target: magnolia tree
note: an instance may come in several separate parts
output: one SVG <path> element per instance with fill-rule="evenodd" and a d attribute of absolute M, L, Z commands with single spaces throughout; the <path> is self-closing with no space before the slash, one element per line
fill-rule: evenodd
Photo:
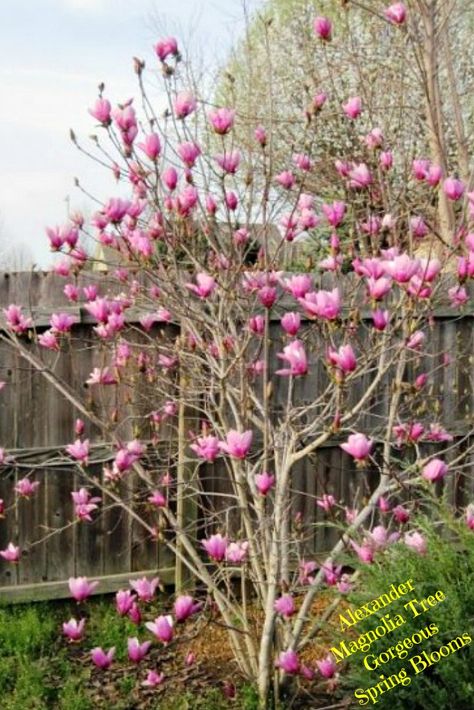
<path fill-rule="evenodd" d="M 75 464 L 84 484 L 71 491 L 77 524 L 86 525 L 107 503 L 122 508 L 152 537 L 161 539 L 188 571 L 188 590 L 178 596 L 172 609 L 153 620 L 147 604 L 154 597 L 158 581 L 141 580 L 116 595 L 117 610 L 142 626 L 144 640 L 128 638 L 129 659 L 138 663 L 146 657 L 153 637 L 165 645 L 178 642 L 177 622 L 208 617 L 225 626 L 238 669 L 257 686 L 262 709 L 277 701 L 282 683 L 334 681 L 338 668 L 330 653 L 314 666 L 305 660 L 305 649 L 324 625 L 329 613 L 316 613 L 315 601 L 323 588 L 332 587 L 339 596 L 351 590 L 351 569 L 383 557 L 387 545 L 406 544 L 422 555 L 426 552 L 424 537 L 409 522 L 413 505 L 432 494 L 435 482 L 462 472 L 471 451 L 466 439 L 455 439 L 438 418 L 433 382 L 447 360 L 434 344 L 433 308 L 439 303 L 461 312 L 469 300 L 467 281 L 474 275 L 474 235 L 468 232 L 474 213 L 474 195 L 462 180 L 420 154 L 413 163 L 411 179 L 402 193 L 394 192 L 407 157 L 373 123 L 357 95 L 331 105 L 329 85 L 317 127 L 312 126 L 314 146 L 324 131 L 324 110 L 339 111 L 349 133 L 361 136 L 354 153 L 342 147 L 336 161 L 332 200 L 319 207 L 305 188 L 313 172 L 312 154 L 299 150 L 284 171 L 275 173 L 271 125 L 253 127 L 258 160 L 240 150 L 233 137 L 240 118 L 231 107 L 206 106 L 188 86 L 176 39 L 165 38 L 155 48 L 170 106 L 159 116 L 144 86 L 144 62 L 134 60 L 140 89 L 140 115 L 132 100 L 112 108 L 103 88 L 90 113 L 97 124 L 94 158 L 123 186 L 121 195 L 104 200 L 88 224 L 77 214 L 64 226 L 47 230 L 52 250 L 63 254 L 53 270 L 65 278 L 64 295 L 94 318 L 96 365 L 87 382 L 114 406 L 112 417 L 91 409 L 45 362 L 51 352 L 56 360 L 75 335 L 75 317 L 66 311 L 53 314 L 48 330 L 36 331 L 31 315 L 14 303 L 5 310 L 5 340 L 71 402 L 80 416 L 64 455 Z M 299 463 L 320 453 L 329 443 L 340 448 L 346 476 L 355 479 L 353 500 L 336 500 L 333 490 L 318 489 L 315 503 L 339 537 L 324 560 L 309 553 L 315 530 L 294 507 L 295 476 Z M 281 253 L 309 235 L 329 234 L 317 273 L 281 272 Z M 116 284 L 79 287 L 78 278 L 89 262 L 79 240 L 81 231 L 96 240 Z M 429 231 L 421 215 L 440 200 L 447 201 L 457 225 L 448 244 L 438 233 L 436 222 Z M 411 19 L 403 3 L 395 3 L 380 14 L 378 22 L 396 41 Z M 98 478 L 90 469 L 94 448 L 87 435 L 93 428 L 113 452 L 113 461 Z M 330 19 L 317 16 L 312 24 L 312 41 L 330 54 L 333 31 Z M 122 486 L 134 471 L 139 477 L 146 506 L 136 507 Z M 72 596 L 82 603 L 94 589 L 94 582 L 79 577 L 69 581 Z M 414 193 L 418 208 L 409 237 L 390 210 L 410 213 Z M 210 491 L 200 471 L 219 470 L 225 479 L 225 492 Z M 85 621 L 74 618 L 64 624 L 64 634 L 73 641 L 83 638 Z M 114 648 L 92 650 L 92 661 L 104 670 L 112 663 Z M 26 477 L 16 485 L 17 497 L 33 498 L 39 483 Z M 0 554 L 8 562 L 22 564 L 22 551 L 13 540 Z M 168 439 L 166 459 L 155 456 L 164 430 Z M 164 677 L 153 669 L 144 683 L 157 686 Z M 16 465 L 2 450 L 2 465 Z M 38 350 L 28 346 L 26 335 L 34 337 Z M 424 257 L 417 256 L 418 245 L 427 244 Z"/>

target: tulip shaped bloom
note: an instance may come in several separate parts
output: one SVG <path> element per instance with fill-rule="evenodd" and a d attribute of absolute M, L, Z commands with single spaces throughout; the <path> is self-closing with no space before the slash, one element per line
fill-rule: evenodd
<path fill-rule="evenodd" d="M 275 611 L 285 618 L 289 618 L 296 613 L 296 608 L 294 598 L 289 594 L 285 594 L 277 599 L 274 604 Z"/>
<path fill-rule="evenodd" d="M 173 627 L 173 618 L 169 615 L 161 615 L 152 622 L 148 622 L 145 624 L 146 628 L 154 634 L 159 640 L 165 644 L 169 643 L 172 639 L 174 634 Z"/>
<path fill-rule="evenodd" d="M 424 556 L 427 552 L 427 542 L 425 538 L 419 532 L 415 531 L 410 533 L 405 533 L 404 540 L 405 545 L 409 547 L 419 554 Z"/>
<path fill-rule="evenodd" d="M 283 353 L 278 353 L 277 355 L 280 359 L 284 360 L 289 364 L 288 368 L 277 370 L 275 374 L 285 376 L 299 376 L 307 374 L 308 370 L 308 362 L 306 353 L 302 342 L 298 340 L 294 340 L 283 349 Z"/>
<path fill-rule="evenodd" d="M 150 160 L 155 161 L 159 155 L 161 150 L 161 145 L 159 137 L 156 133 L 151 133 L 145 137 L 144 142 L 138 144 L 138 146 L 146 155 Z"/>
<path fill-rule="evenodd" d="M 94 664 L 100 669 L 105 670 L 109 668 L 113 660 L 115 653 L 115 647 L 111 647 L 106 653 L 101 647 L 96 647 L 91 650 L 91 658 Z"/>
<path fill-rule="evenodd" d="M 178 45 L 177 40 L 173 37 L 168 37 L 161 40 L 157 43 L 155 47 L 155 51 L 158 57 L 162 63 L 169 55 L 178 55 Z"/>
<path fill-rule="evenodd" d="M 423 467 L 421 476 L 431 482 L 435 482 L 443 479 L 448 471 L 448 467 L 441 459 L 435 458 Z"/>
<path fill-rule="evenodd" d="M 393 509 L 392 513 L 394 518 L 398 523 L 403 524 L 407 522 L 410 518 L 410 513 L 407 509 L 400 505 L 398 505 Z"/>
<path fill-rule="evenodd" d="M 287 312 L 281 319 L 281 325 L 283 329 L 287 334 L 291 336 L 295 336 L 300 328 L 301 324 L 301 316 L 297 313 L 291 312 Z"/>
<path fill-rule="evenodd" d="M 317 506 L 321 508 L 326 512 L 329 512 L 334 506 L 336 502 L 335 497 L 329 494 L 323 494 L 322 498 L 317 498 L 316 501 Z"/>
<path fill-rule="evenodd" d="M 238 150 L 234 150 L 227 153 L 217 155 L 215 159 L 220 168 L 227 174 L 235 174 L 240 164 L 241 158 L 240 152 Z"/>
<path fill-rule="evenodd" d="M 365 542 L 361 545 L 359 545 L 350 539 L 350 543 L 357 555 L 359 561 L 365 564 L 371 564 L 374 559 L 374 550 L 373 546 L 369 542 Z"/>
<path fill-rule="evenodd" d="M 181 159 L 186 166 L 190 168 L 194 166 L 197 159 L 201 154 L 201 149 L 196 143 L 192 142 L 186 142 L 180 144 L 177 149 L 178 154 Z"/>
<path fill-rule="evenodd" d="M 474 505 L 472 504 L 471 504 L 467 506 L 466 511 L 466 524 L 470 530 L 474 530 Z"/>
<path fill-rule="evenodd" d="M 142 686 L 152 688 L 156 687 L 162 683 L 164 679 L 164 674 L 162 673 L 159 674 L 151 669 L 148 673 L 146 680 L 142 682 Z"/>
<path fill-rule="evenodd" d="M 227 538 L 222 536 L 221 534 L 215 534 L 209 538 L 202 541 L 202 545 L 205 550 L 211 559 L 217 562 L 223 561 L 225 557 L 228 543 Z"/>
<path fill-rule="evenodd" d="M 355 119 L 359 117 L 362 111 L 362 103 L 360 97 L 356 96 L 349 99 L 343 106 L 343 110 L 347 117 L 351 119 Z"/>
<path fill-rule="evenodd" d="M 330 41 L 332 34 L 332 23 L 327 17 L 317 16 L 314 21 L 313 26 L 316 36 L 325 41 Z"/>
<path fill-rule="evenodd" d="M 200 298 L 204 299 L 208 297 L 213 293 L 217 286 L 215 279 L 207 274 L 203 273 L 198 273 L 196 276 L 197 285 L 188 282 L 185 286 Z"/>
<path fill-rule="evenodd" d="M 329 224 L 335 228 L 337 228 L 343 221 L 346 209 L 346 204 L 340 201 L 332 202 L 332 205 L 326 204 L 322 204 L 322 209 L 327 220 Z"/>
<path fill-rule="evenodd" d="M 110 102 L 106 99 L 98 98 L 95 103 L 93 108 L 89 109 L 89 113 L 98 121 L 104 125 L 109 125 L 111 122 L 111 106 Z"/>
<path fill-rule="evenodd" d="M 286 673 L 291 674 L 297 674 L 300 669 L 300 664 L 299 659 L 297 654 L 294 650 L 290 649 L 289 650 L 280 652 L 279 656 L 275 664 L 279 668 Z"/>
<path fill-rule="evenodd" d="M 347 442 L 339 446 L 357 461 L 365 461 L 370 454 L 373 448 L 373 440 L 369 439 L 362 433 L 356 433 L 349 436 Z"/>
<path fill-rule="evenodd" d="M 77 622 L 76 618 L 71 618 L 68 622 L 64 622 L 62 626 L 63 634 L 71 641 L 77 641 L 81 640 L 83 635 L 85 623 L 86 620 L 84 618 Z"/>
<path fill-rule="evenodd" d="M 175 114 L 178 119 L 183 119 L 196 110 L 197 103 L 195 98 L 190 92 L 187 91 L 179 93 L 173 104 Z"/>
<path fill-rule="evenodd" d="M 174 604 L 174 611 L 177 622 L 183 622 L 191 616 L 196 613 L 200 610 L 202 606 L 199 602 L 195 602 L 191 596 L 187 595 L 180 595 L 176 600 Z"/>
<path fill-rule="evenodd" d="M 263 496 L 267 495 L 275 483 L 275 476 L 265 472 L 255 475 L 255 481 L 258 492 Z"/>
<path fill-rule="evenodd" d="M 244 459 L 249 452 L 251 446 L 253 435 L 253 433 L 250 429 L 242 433 L 235 430 L 231 430 L 227 433 L 225 442 L 219 442 L 219 446 L 220 450 L 237 459 Z"/>
<path fill-rule="evenodd" d="M 155 594 L 157 588 L 159 584 L 159 579 L 160 578 L 156 577 L 149 581 L 146 577 L 140 579 L 134 580 L 130 580 L 129 583 L 132 589 L 137 593 L 138 597 L 141 601 L 148 602 L 152 600 Z"/>
<path fill-rule="evenodd" d="M 197 456 L 211 463 L 216 459 L 220 451 L 219 441 L 217 437 L 211 435 L 197 438 L 196 442 L 189 447 L 197 454 Z"/>
<path fill-rule="evenodd" d="M 326 657 L 315 662 L 322 676 L 327 679 L 333 678 L 337 670 L 337 666 L 332 655 L 328 654 Z"/>
<path fill-rule="evenodd" d="M 28 478 L 24 478 L 19 480 L 15 488 L 16 493 L 22 497 L 29 498 L 35 494 L 37 490 L 40 485 L 40 481 L 32 481 Z"/>
<path fill-rule="evenodd" d="M 455 178 L 450 177 L 445 180 L 443 184 L 443 188 L 444 192 L 449 199 L 453 201 L 458 201 L 463 196 L 465 189 L 464 183 L 460 180 Z"/>
<path fill-rule="evenodd" d="M 134 594 L 129 590 L 119 590 L 116 594 L 115 600 L 117 613 L 122 616 L 126 616 L 129 612 L 135 602 L 136 598 Z"/>
<path fill-rule="evenodd" d="M 242 564 L 245 560 L 247 556 L 248 552 L 249 543 L 246 541 L 242 542 L 233 542 L 228 544 L 226 550 L 226 556 L 225 554 L 226 561 L 235 564 Z"/>
<path fill-rule="evenodd" d="M 393 24 L 398 25 L 402 25 L 406 20 L 407 10 L 405 5 L 401 2 L 396 2 L 388 7 L 385 11 L 385 16 L 387 20 Z"/>
<path fill-rule="evenodd" d="M 71 595 L 78 603 L 86 600 L 92 593 L 99 583 L 98 581 L 89 582 L 87 577 L 81 577 L 75 578 L 71 577 L 68 581 L 69 588 Z"/>
<path fill-rule="evenodd" d="M 4 559 L 9 562 L 16 563 L 18 562 L 21 556 L 21 551 L 19 547 L 10 542 L 5 549 L 0 551 L 0 556 Z"/>
<path fill-rule="evenodd" d="M 338 318 L 340 314 L 342 306 L 340 295 L 337 287 L 330 291 L 308 292 L 304 298 L 298 298 L 299 302 L 304 309 L 308 316 L 321 318 L 325 320 L 334 320 Z"/>
<path fill-rule="evenodd" d="M 127 643 L 128 656 L 129 660 L 135 663 L 141 662 L 145 657 L 150 649 L 151 643 L 150 641 L 146 641 L 140 644 L 140 643 L 137 637 L 128 638 Z"/>
<path fill-rule="evenodd" d="M 208 118 L 215 132 L 219 135 L 225 135 L 232 129 L 235 117 L 235 111 L 227 108 L 218 108 L 220 109 L 213 110 L 208 113 Z"/>
<path fill-rule="evenodd" d="M 344 375 L 354 371 L 357 366 L 357 360 L 351 345 L 342 345 L 337 351 L 332 349 L 328 350 L 328 358 L 330 363 L 340 371 Z"/>

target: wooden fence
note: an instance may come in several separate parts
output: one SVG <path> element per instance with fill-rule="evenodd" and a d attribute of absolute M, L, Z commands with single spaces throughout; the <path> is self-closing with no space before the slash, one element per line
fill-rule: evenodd
<path fill-rule="evenodd" d="M 77 412 L 52 386 L 11 347 L 0 341 L 0 379 L 7 383 L 0 393 L 0 445 L 15 456 L 16 468 L 0 467 L 0 495 L 7 507 L 12 503 L 14 480 L 35 469 L 34 477 L 42 482 L 35 502 L 20 501 L 13 514 L 0 521 L 0 550 L 11 540 L 26 546 L 27 556 L 18 567 L 0 561 L 0 601 L 17 601 L 67 596 L 67 577 L 84 575 L 101 580 L 97 592 L 114 591 L 131 577 L 158 574 L 166 585 L 174 580 L 175 559 L 166 547 L 147 536 L 135 521 L 116 507 L 107 507 L 91 524 L 73 524 L 74 514 L 70 491 L 82 485 L 76 472 L 53 454 L 70 442 Z M 94 350 L 80 345 L 91 340 L 93 320 L 80 306 L 64 307 L 63 280 L 50 273 L 0 274 L 0 309 L 11 303 L 22 304 L 34 312 L 36 324 L 47 326 L 51 312 L 68 310 L 77 316 L 79 323 L 74 329 L 74 345 L 57 359 L 55 367 L 59 376 L 83 393 L 83 398 L 91 407 L 96 406 L 94 388 L 84 390 L 84 383 L 96 363 Z M 451 432 L 460 437 L 473 427 L 474 334 L 472 310 L 460 315 L 447 308 L 435 312 L 435 329 L 431 339 L 436 350 L 450 354 L 450 362 L 436 371 L 435 379 L 438 407 L 437 419 L 448 423 Z M 306 523 L 322 521 L 325 514 L 315 505 L 314 496 L 322 491 L 329 491 L 342 500 L 350 500 L 360 479 L 350 458 L 341 451 L 338 441 L 329 441 L 318 454 L 301 461 L 293 477 L 293 510 L 301 513 Z M 225 467 L 218 461 L 215 466 L 202 465 L 200 475 L 207 494 L 226 491 Z M 300 401 L 310 400 L 320 388 L 322 374 L 315 366 L 309 375 L 296 384 Z M 450 480 L 450 494 L 455 504 L 464 505 L 473 493 L 472 477 Z M 308 551 L 316 554 L 328 549 L 336 532 L 322 525 L 317 527 Z M 97 438 L 93 454 L 96 474 L 100 479 L 104 462 L 111 458 L 110 450 Z M 80 277 L 83 282 L 100 281 L 103 290 L 107 276 L 99 274 L 87 274 Z M 284 399 L 283 383 L 279 392 L 277 383 L 273 398 L 277 408 Z M 136 488 L 140 483 L 132 477 L 127 479 L 127 487 Z M 55 353 L 47 353 L 51 364 L 58 357 Z M 369 380 L 360 384 L 362 393 Z M 60 534 L 50 534 L 59 528 L 63 529 Z M 47 467 L 41 467 L 41 461 L 48 461 Z"/>

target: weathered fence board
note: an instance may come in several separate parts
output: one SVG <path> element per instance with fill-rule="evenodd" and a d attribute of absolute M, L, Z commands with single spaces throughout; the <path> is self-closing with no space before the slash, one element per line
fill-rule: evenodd
<path fill-rule="evenodd" d="M 28 557 L 17 567 L 0 562 L 0 601 L 67 596 L 67 577 L 83 575 L 101 579 L 98 592 L 113 591 L 131 577 L 158 573 L 167 584 L 173 580 L 174 559 L 169 550 L 109 499 L 91 524 L 74 524 L 74 511 L 70 491 L 85 484 L 73 467 L 59 462 L 35 468 L 34 479 L 42 481 L 36 502 L 20 501 L 14 513 L 0 523 L 0 550 L 11 540 L 28 541 Z M 0 341 L 0 379 L 8 382 L 0 395 L 0 446 L 14 451 L 22 476 L 71 441 L 77 411 L 8 345 Z M 461 437 L 472 428 L 474 399 L 473 312 L 469 311 L 460 316 L 444 307 L 435 312 L 430 351 L 419 359 L 419 369 L 438 367 L 427 394 L 425 407 Z M 331 493 L 338 499 L 350 501 L 358 491 L 360 498 L 369 494 L 376 480 L 370 472 L 361 474 L 351 459 L 340 450 L 336 437 L 296 466 L 292 476 L 291 507 L 292 525 L 302 525 L 300 555 L 311 555 L 328 549 L 336 539 L 337 530 L 320 524 L 328 518 L 315 502 L 322 493 Z M 80 306 L 73 306 L 72 310 L 81 322 L 74 329 L 74 337 L 68 350 L 59 357 L 51 352 L 41 352 L 42 359 L 81 395 L 85 404 L 111 418 L 114 408 L 124 402 L 125 394 L 116 387 L 103 396 L 83 383 L 97 363 L 98 349 L 92 328 L 94 321 Z M 239 512 L 229 507 L 229 472 L 225 460 L 198 467 L 186 460 L 186 475 L 199 477 L 203 494 L 192 503 L 198 514 L 197 527 L 199 538 L 215 530 L 224 521 L 236 534 L 240 528 Z M 0 275 L 0 309 L 12 302 L 31 307 L 44 327 L 55 310 L 64 310 L 63 280 L 51 273 Z M 311 369 L 308 376 L 295 381 L 295 395 L 299 401 L 309 403 L 329 385 L 329 378 L 322 362 L 310 354 Z M 387 376 L 358 422 L 361 428 L 380 428 L 386 415 L 390 380 Z M 137 476 L 132 475 L 118 484 L 119 495 L 127 498 L 147 517 L 143 491 Z M 470 466 L 464 477 L 450 481 L 449 496 L 457 505 L 465 505 L 474 491 Z M 283 414 L 287 398 L 288 379 L 281 377 L 275 383 L 271 404 L 271 415 L 277 417 Z M 8 508 L 13 502 L 14 471 L 4 468 L 0 473 L 0 495 Z M 176 436 L 177 424 L 166 423 L 160 431 L 160 458 L 168 460 L 170 439 Z M 271 357 L 275 365 L 280 348 L 278 321 L 271 325 Z M 79 286 L 98 281 L 104 289 L 107 277 L 96 273 L 80 275 Z M 362 396 L 370 381 L 370 374 L 350 392 L 354 403 Z M 106 462 L 111 450 L 94 448 L 94 456 Z M 92 442 L 100 443 L 99 431 L 89 426 L 87 433 Z M 91 473 L 102 481 L 102 463 L 98 462 Z M 146 395 L 140 391 L 143 401 L 137 406 L 148 412 Z M 140 311 L 128 313 L 128 320 L 139 319 Z M 355 337 L 368 337 L 363 324 Z M 442 361 L 443 352 L 450 356 L 450 361 Z M 166 338 L 163 328 L 154 330 Z M 132 433 L 123 431 L 124 440 Z M 49 534 L 60 528 L 61 534 Z"/>

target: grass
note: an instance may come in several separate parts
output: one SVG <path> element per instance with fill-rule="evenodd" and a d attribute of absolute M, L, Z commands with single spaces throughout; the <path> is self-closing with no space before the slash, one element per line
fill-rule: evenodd
<path fill-rule="evenodd" d="M 194 692 L 177 689 L 172 682 L 161 694 L 147 691 L 146 702 L 142 706 L 143 696 L 139 680 L 153 663 L 145 664 L 137 671 L 126 662 L 126 637 L 137 635 L 137 629 L 129 620 L 118 617 L 110 600 L 91 600 L 87 605 L 86 641 L 78 646 L 69 646 L 61 636 L 61 624 L 72 616 L 81 617 L 76 605 L 69 601 L 0 607 L 0 706 L 2 710 L 94 710 L 132 710 L 138 707 L 153 710 L 223 710 L 231 706 L 237 710 L 254 710 L 257 706 L 255 693 L 251 685 L 239 688 L 238 701 L 228 702 L 220 687 L 210 687 L 212 683 L 204 685 Z M 87 659 L 87 650 L 97 645 L 106 648 L 116 646 L 115 672 L 108 671 L 102 676 Z"/>

